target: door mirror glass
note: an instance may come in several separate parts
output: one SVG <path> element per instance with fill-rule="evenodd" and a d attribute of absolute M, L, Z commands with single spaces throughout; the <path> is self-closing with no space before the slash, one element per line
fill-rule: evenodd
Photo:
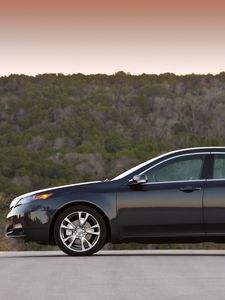
<path fill-rule="evenodd" d="M 140 184 L 142 184 L 148 182 L 148 178 L 145 174 L 142 174 L 138 175 L 134 175 L 131 181 L 130 182 L 131 185 Z"/>

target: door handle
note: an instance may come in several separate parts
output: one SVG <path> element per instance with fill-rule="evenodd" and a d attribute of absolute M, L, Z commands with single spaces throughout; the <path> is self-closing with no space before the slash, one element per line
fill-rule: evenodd
<path fill-rule="evenodd" d="M 192 193 L 190 192 L 201 190 L 201 187 L 194 187 L 190 186 L 186 186 L 182 188 L 180 188 L 180 191 L 187 193 Z"/>

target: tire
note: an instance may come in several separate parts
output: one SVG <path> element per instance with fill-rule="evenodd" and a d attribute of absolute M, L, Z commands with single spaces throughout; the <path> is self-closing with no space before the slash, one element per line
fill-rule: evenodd
<path fill-rule="evenodd" d="M 100 250 L 104 245 L 106 241 L 107 232 L 106 227 L 104 220 L 100 214 L 95 210 L 87 206 L 80 205 L 78 206 L 74 206 L 67 209 L 60 214 L 55 223 L 54 230 L 54 235 L 55 241 L 59 248 L 64 252 L 69 255 L 74 256 L 85 256 L 90 255 Z"/>

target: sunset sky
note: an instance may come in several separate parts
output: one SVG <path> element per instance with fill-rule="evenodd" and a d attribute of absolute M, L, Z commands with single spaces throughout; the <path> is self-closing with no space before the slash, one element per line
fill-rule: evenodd
<path fill-rule="evenodd" d="M 77 73 L 89 74 L 94 73 L 104 73 L 111 74 L 121 70 L 135 74 L 172 72 L 177 74 L 200 73 L 217 73 L 225 71 L 225 0 L 191 0 L 187 1 L 181 0 L 128 0 L 104 0 L 53 0 L 0 0 L 0 76 L 12 74 L 21 74 L 62 73 L 66 74 Z"/>

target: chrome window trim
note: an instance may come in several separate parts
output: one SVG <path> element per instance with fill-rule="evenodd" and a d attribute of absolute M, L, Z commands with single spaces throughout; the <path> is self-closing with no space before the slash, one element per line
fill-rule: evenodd
<path fill-rule="evenodd" d="M 216 179 L 206 179 L 206 181 L 225 181 L 225 178 L 220 179 L 222 178 L 218 179 L 220 178 Z"/>
<path fill-rule="evenodd" d="M 155 182 L 148 182 L 143 184 L 143 185 L 147 185 L 160 184 L 176 183 L 187 183 L 191 182 L 189 183 L 194 182 L 206 182 L 206 179 L 200 179 L 198 180 L 187 180 L 175 181 L 171 181 Z"/>
<path fill-rule="evenodd" d="M 225 152 L 211 152 L 211 154 L 223 154 L 224 156 Z"/>

